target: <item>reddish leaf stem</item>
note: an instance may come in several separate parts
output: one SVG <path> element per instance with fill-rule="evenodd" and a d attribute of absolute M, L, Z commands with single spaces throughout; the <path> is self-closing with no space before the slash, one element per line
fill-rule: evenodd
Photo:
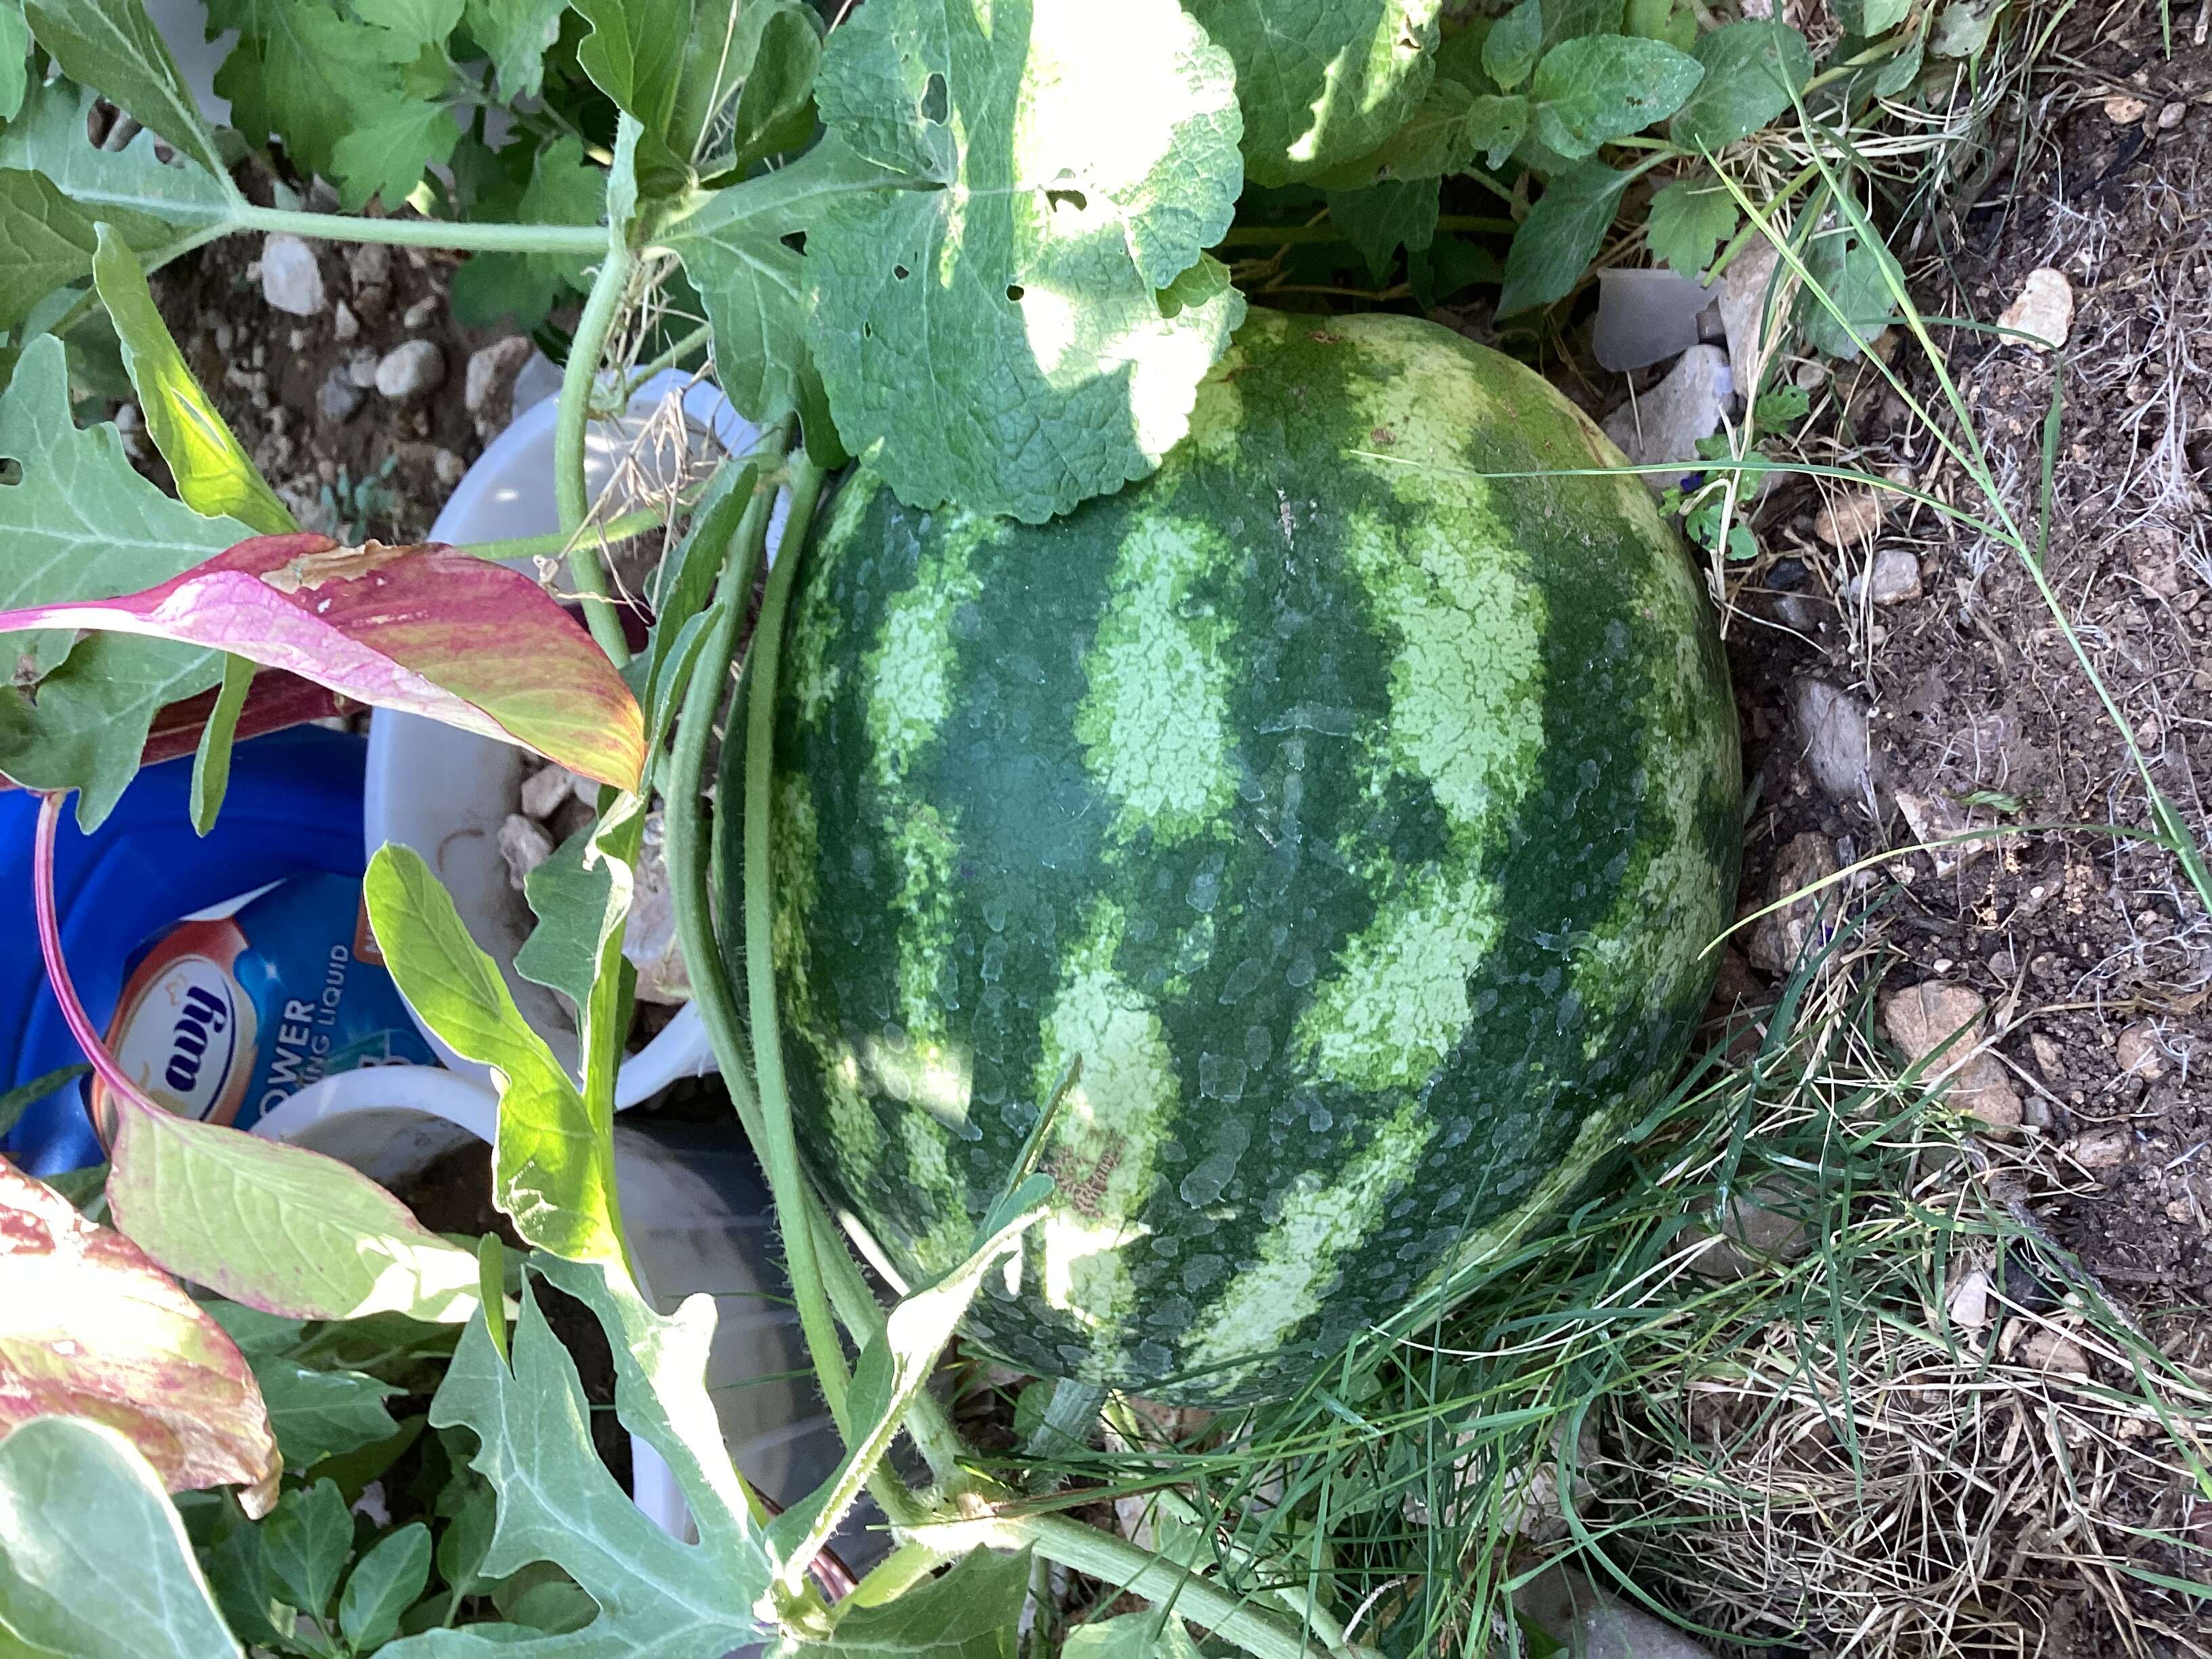
<path fill-rule="evenodd" d="M 138 1088 L 106 1048 L 80 1002 L 68 971 L 62 948 L 54 882 L 54 853 L 57 832 L 66 794 L 58 791 L 42 795 L 33 850 L 33 893 L 40 949 L 47 975 L 66 1024 L 117 1105 L 160 1110 Z M 112 1144 L 112 1124 L 104 1124 L 88 1105 L 88 1114 L 104 1148 Z"/>

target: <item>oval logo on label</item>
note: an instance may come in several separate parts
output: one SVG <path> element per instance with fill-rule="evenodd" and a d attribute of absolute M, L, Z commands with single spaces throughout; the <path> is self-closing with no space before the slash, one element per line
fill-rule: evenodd
<path fill-rule="evenodd" d="M 225 1122 L 234 1114 L 246 1079 L 232 1076 L 238 1068 L 242 1045 L 240 988 L 224 967 L 204 956 L 187 955 L 171 959 L 143 988 L 123 1016 L 117 1058 L 148 1093 L 180 1115 Z"/>

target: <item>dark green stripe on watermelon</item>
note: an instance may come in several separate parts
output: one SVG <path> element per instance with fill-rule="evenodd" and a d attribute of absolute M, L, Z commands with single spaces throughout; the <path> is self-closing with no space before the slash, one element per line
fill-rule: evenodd
<path fill-rule="evenodd" d="M 1382 316 L 1320 322 L 1256 312 L 1201 393 L 1191 436 L 1155 477 L 1041 527 L 908 510 L 864 473 L 850 483 L 799 582 L 776 750 L 777 955 L 798 1131 L 810 1165 L 914 1281 L 956 1262 L 1071 1055 L 1084 1069 L 1046 1158 L 1061 1192 L 1025 1249 L 1019 1292 L 987 1289 L 968 1322 L 974 1337 L 1014 1364 L 1199 1402 L 1246 1399 L 1296 1385 L 1322 1356 L 1470 1253 L 1495 1249 L 1588 1168 L 1626 1111 L 1666 1084 L 1711 981 L 1700 955 L 1734 892 L 1737 763 L 1732 708 L 1710 616 L 1680 550 L 1633 478 L 1481 476 L 1618 464 L 1590 424 L 1529 372 L 1428 324 Z"/>

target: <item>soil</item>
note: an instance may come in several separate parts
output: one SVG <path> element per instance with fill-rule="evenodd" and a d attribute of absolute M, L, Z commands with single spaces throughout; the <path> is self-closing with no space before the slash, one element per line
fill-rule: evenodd
<path fill-rule="evenodd" d="M 269 306 L 259 279 L 260 240 L 234 236 L 176 259 L 149 278 L 157 303 L 199 382 L 302 526 L 350 542 L 373 536 L 394 545 L 421 540 L 459 477 L 507 415 L 481 431 L 462 398 L 469 356 L 509 331 L 466 328 L 453 321 L 447 301 L 451 276 L 461 256 L 438 250 L 313 243 L 325 298 L 321 313 L 297 316 Z M 397 402 L 348 378 L 366 379 L 386 353 L 413 340 L 434 344 L 444 364 L 441 379 L 428 391 Z M 257 163 L 237 169 L 238 182 L 257 202 L 270 203 L 273 180 Z M 148 474 L 166 483 L 163 465 L 149 443 L 139 443 L 133 458 Z M 325 386 L 337 386 L 337 405 L 323 401 Z M 337 310 L 342 303 L 352 320 L 350 333 Z"/>
<path fill-rule="evenodd" d="M 2157 0 L 2076 11 L 2059 35 L 2020 144 L 1965 210 L 1942 216 L 1928 247 L 1923 311 L 1994 321 L 2039 266 L 2063 271 L 2075 296 L 2045 575 L 2154 779 L 2201 844 L 2212 840 L 2203 781 L 2212 766 L 2212 564 L 2203 481 L 2212 461 L 2212 399 L 2196 360 L 2212 352 L 2212 246 L 2197 210 L 2212 165 L 2212 53 L 2161 54 Z M 1869 545 L 1827 546 L 1814 529 L 1820 495 L 1806 483 L 1769 502 L 1759 522 L 1769 555 L 1737 588 L 1730 649 L 1759 806 L 1747 846 L 1747 908 L 1766 903 L 1780 850 L 1808 830 L 1831 839 L 1839 863 L 1919 840 L 1899 796 L 1945 804 L 1979 824 L 2083 824 L 2140 831 L 2152 811 L 2121 732 L 2018 555 L 1921 508 L 1891 514 Z M 1996 1011 L 2031 1151 L 2046 1153 L 2063 1194 L 2046 1212 L 2051 1231 L 2117 1294 L 2148 1312 L 2212 1303 L 2212 924 L 2172 853 L 2126 835 L 2081 833 L 2009 836 L 1942 873 L 1921 853 L 1887 906 L 1893 988 L 1929 978 L 1970 986 Z M 2013 514 L 2032 534 L 2053 360 L 1999 337 L 1956 328 L 1936 331 Z M 1974 489 L 1867 365 L 1838 373 L 1826 434 L 1866 471 L 1908 470 L 1919 488 L 1972 507 Z M 1802 685 L 1815 678 L 1847 693 L 1869 716 L 1865 775 L 1832 794 L 1814 776 Z M 1892 548 L 1918 558 L 1922 595 L 1877 608 L 1850 597 L 1848 582 Z M 1942 394 L 1924 371 L 1909 377 L 1925 400 Z"/>
<path fill-rule="evenodd" d="M 610 1344 L 598 1319 L 586 1305 L 540 1279 L 533 1279 L 532 1291 L 552 1332 L 574 1360 L 590 1411 L 593 1445 L 604 1464 L 628 1492 L 632 1476 L 630 1434 L 618 1423 L 614 1409 L 616 1375 Z M 491 1148 L 471 1144 L 443 1154 L 394 1193 L 423 1225 L 434 1231 L 474 1237 L 493 1232 L 518 1253 L 528 1249 L 508 1219 L 492 1202 Z"/>

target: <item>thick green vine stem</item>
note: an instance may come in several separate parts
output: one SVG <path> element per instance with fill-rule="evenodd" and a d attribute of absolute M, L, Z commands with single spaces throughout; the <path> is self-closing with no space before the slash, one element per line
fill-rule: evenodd
<path fill-rule="evenodd" d="M 431 219 L 379 219 L 347 215 L 268 209 L 241 204 L 228 209 L 215 234 L 234 230 L 282 232 L 319 240 L 428 246 L 471 251 L 592 254 L 606 246 L 607 231 L 599 226 L 460 222 Z"/>
<path fill-rule="evenodd" d="M 793 513 L 771 570 L 747 665 L 743 891 L 747 994 L 763 1134 L 760 1145 L 778 1213 L 799 1221 L 783 1228 L 787 1269 L 809 1352 L 827 1403 L 848 1445 L 856 1444 L 860 1427 L 851 1421 L 848 1406 L 850 1377 L 823 1281 L 814 1230 L 804 1222 L 806 1187 L 799 1163 L 783 1067 L 770 953 L 771 904 L 769 837 L 775 696 L 782 635 L 793 587 L 805 550 L 803 532 L 810 522 L 825 475 L 801 448 L 790 468 Z"/>
<path fill-rule="evenodd" d="M 608 587 L 596 538 L 587 540 L 582 533 L 590 506 L 586 472 L 586 439 L 598 369 L 637 266 L 636 257 L 618 228 L 605 234 L 605 254 L 574 335 L 560 392 L 555 439 L 555 491 L 562 531 L 569 537 L 568 570 L 592 635 L 617 668 L 627 665 L 630 656 Z"/>
<path fill-rule="evenodd" d="M 1091 1527 L 1054 1515 L 1006 1515 L 939 1521 L 914 1529 L 915 1538 L 951 1558 L 979 1546 L 1013 1551 L 1024 1548 L 1156 1602 L 1172 1606 L 1177 1614 L 1206 1628 L 1258 1659 L 1364 1659 L 1358 1648 L 1325 1646 L 1176 1563 Z"/>

